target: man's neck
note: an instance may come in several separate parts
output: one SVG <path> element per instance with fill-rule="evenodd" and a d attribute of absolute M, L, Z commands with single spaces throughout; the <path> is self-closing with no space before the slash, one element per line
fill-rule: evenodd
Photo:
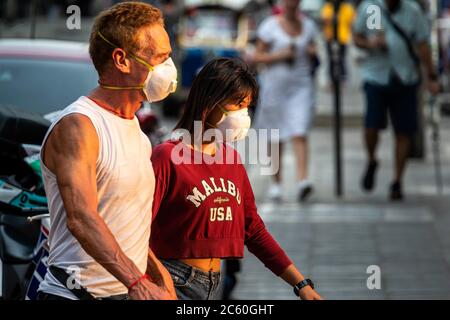
<path fill-rule="evenodd" d="M 137 90 L 111 90 L 98 87 L 90 93 L 88 97 L 96 101 L 99 106 L 112 113 L 122 118 L 129 119 L 133 119 L 136 112 L 141 106 L 142 98 L 140 92 Z"/>

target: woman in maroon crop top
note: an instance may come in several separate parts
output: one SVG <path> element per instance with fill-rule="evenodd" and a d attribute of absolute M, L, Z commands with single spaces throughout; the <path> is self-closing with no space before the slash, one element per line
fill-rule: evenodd
<path fill-rule="evenodd" d="M 257 212 L 254 195 L 245 169 L 237 152 L 228 143 L 245 137 L 250 124 L 247 108 L 257 99 L 257 83 L 242 62 L 233 59 L 219 58 L 208 63 L 200 72 L 194 81 L 186 103 L 184 113 L 175 130 L 177 137 L 154 148 L 152 158 L 156 181 L 153 205 L 153 219 L 150 246 L 171 274 L 179 299 L 213 299 L 218 297 L 221 259 L 242 258 L 245 246 L 274 273 L 290 284 L 301 299 L 322 299 L 314 290 L 311 281 L 303 276 L 269 233 Z"/>

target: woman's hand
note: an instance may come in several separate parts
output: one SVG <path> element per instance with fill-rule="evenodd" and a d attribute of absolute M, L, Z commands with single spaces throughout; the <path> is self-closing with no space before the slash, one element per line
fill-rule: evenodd
<path fill-rule="evenodd" d="M 283 62 L 287 62 L 289 63 L 294 61 L 295 57 L 295 47 L 296 46 L 292 45 L 284 49 L 280 50 L 276 52 L 270 52 L 271 45 L 270 43 L 266 43 L 260 40 L 257 40 L 255 49 L 252 55 L 246 58 L 255 64 L 261 64 L 270 65 L 274 63 Z"/>
<path fill-rule="evenodd" d="M 299 282 L 305 279 L 305 278 L 299 271 L 293 263 L 279 276 L 284 280 L 292 286 L 296 286 Z M 309 285 L 302 288 L 299 292 L 300 299 L 305 300 L 323 300 L 321 296 Z"/>
<path fill-rule="evenodd" d="M 300 300 L 323 300 L 321 296 L 313 289 L 309 285 L 304 287 L 299 291 Z"/>
<path fill-rule="evenodd" d="M 277 60 L 281 62 L 290 62 L 294 60 L 295 58 L 295 47 L 296 46 L 292 45 L 287 48 L 281 50 L 274 54 Z"/>
<path fill-rule="evenodd" d="M 316 44 L 312 42 L 312 43 L 309 44 L 306 49 L 308 55 L 312 57 L 318 55 Z"/>

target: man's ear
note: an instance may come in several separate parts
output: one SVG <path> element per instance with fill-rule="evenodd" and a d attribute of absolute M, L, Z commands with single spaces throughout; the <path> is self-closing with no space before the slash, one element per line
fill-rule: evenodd
<path fill-rule="evenodd" d="M 112 55 L 112 59 L 115 67 L 123 73 L 129 74 L 131 71 L 131 62 L 129 58 L 124 50 L 120 48 L 117 48 L 113 50 Z"/>

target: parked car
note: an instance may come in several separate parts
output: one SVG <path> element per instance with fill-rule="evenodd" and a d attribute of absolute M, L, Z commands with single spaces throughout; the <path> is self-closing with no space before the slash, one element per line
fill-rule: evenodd
<path fill-rule="evenodd" d="M 0 105 L 17 107 L 24 110 L 44 115 L 61 109 L 68 105 L 82 95 L 87 93 L 97 85 L 98 76 L 91 62 L 88 51 L 87 43 L 51 40 L 9 39 L 1 39 L 0 44 Z"/>
<path fill-rule="evenodd" d="M 97 86 L 98 76 L 89 56 L 88 43 L 68 41 L 33 39 L 0 39 L 0 106 L 7 107 L 44 116 L 51 121 L 59 110 L 64 108 L 81 96 L 87 94 Z M 163 138 L 163 129 L 159 127 L 157 119 L 149 105 L 145 105 L 140 111 L 144 114 L 138 117 L 142 129 L 149 137 L 153 144 L 159 143 Z M 152 113 L 153 117 L 149 117 Z"/>

